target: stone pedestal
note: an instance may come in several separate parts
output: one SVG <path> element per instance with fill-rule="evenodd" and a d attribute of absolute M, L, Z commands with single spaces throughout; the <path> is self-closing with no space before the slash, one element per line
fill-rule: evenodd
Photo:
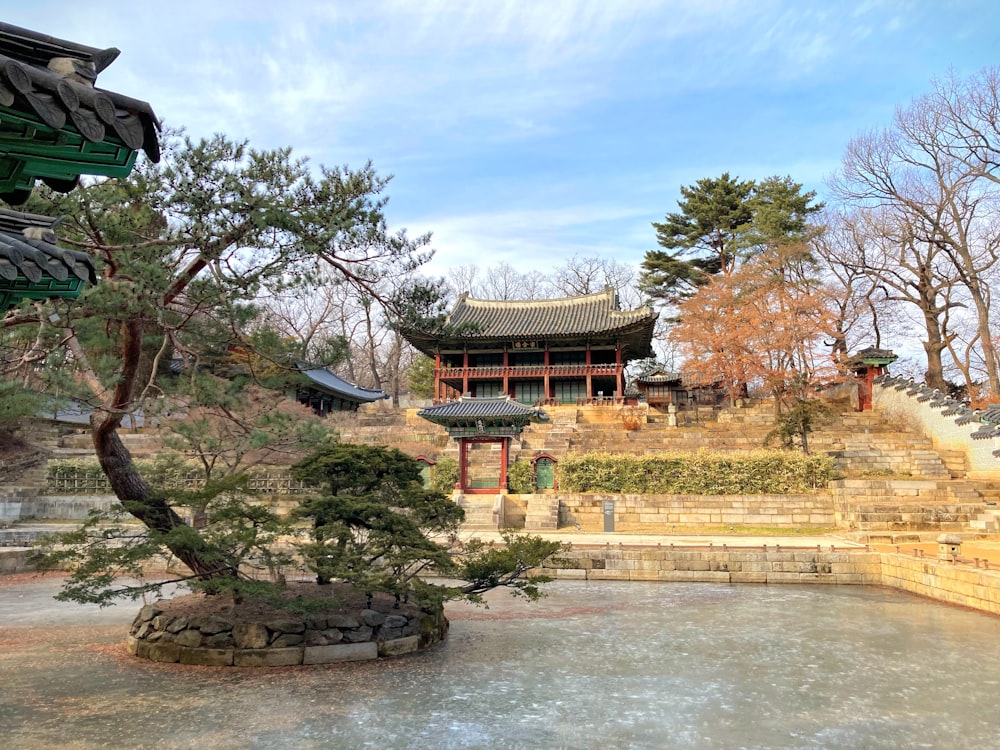
<path fill-rule="evenodd" d="M 956 534 L 941 534 L 936 539 L 938 546 L 938 560 L 945 561 L 955 562 L 960 556 L 962 541 L 961 537 Z"/>

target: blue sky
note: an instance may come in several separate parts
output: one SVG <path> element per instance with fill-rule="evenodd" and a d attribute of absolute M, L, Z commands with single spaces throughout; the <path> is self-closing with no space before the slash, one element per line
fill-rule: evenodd
<path fill-rule="evenodd" d="M 280 2 L 210 0 L 161 3 L 35 1 L 8 5 L 2 20 L 95 47 L 118 46 L 122 57 L 103 74 L 98 85 L 149 100 L 161 119 L 198 137 L 220 131 L 261 148 L 288 146 L 317 164 L 374 164 L 380 173 L 394 175 L 388 212 L 392 225 L 418 233 L 433 231 L 437 256 L 429 270 L 440 275 L 455 264 L 508 262 L 519 270 L 547 270 L 573 255 L 600 255 L 636 265 L 656 243 L 650 223 L 675 210 L 680 186 L 727 171 L 744 179 L 786 174 L 824 195 L 823 179 L 836 169 L 850 137 L 888 124 L 896 107 L 929 90 L 931 80 L 952 70 L 963 76 L 999 62 L 1000 6 L 995 0 L 826 2 L 776 0 L 676 2 L 605 0 L 594 2 L 471 0 Z"/>

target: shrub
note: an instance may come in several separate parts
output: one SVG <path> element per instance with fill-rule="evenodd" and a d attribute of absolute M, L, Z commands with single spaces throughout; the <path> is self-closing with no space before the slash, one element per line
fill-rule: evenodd
<path fill-rule="evenodd" d="M 459 480 L 460 474 L 460 469 L 457 460 L 448 456 L 439 459 L 434 467 L 433 476 L 431 483 L 431 489 L 437 492 L 443 493 L 450 496 L 454 489 L 455 485 Z"/>
<path fill-rule="evenodd" d="M 673 452 L 641 456 L 600 453 L 567 456 L 560 464 L 561 487 L 564 491 L 582 493 L 662 494 L 785 494 L 812 490 L 827 484 L 833 476 L 833 460 L 827 455 L 808 455 L 790 451 L 760 450 L 740 453 L 694 452 Z"/>
<path fill-rule="evenodd" d="M 509 491 L 516 494 L 529 494 L 535 492 L 535 476 L 533 466 L 528 462 L 519 460 L 514 462 L 510 467 L 507 474 L 507 482 Z"/>

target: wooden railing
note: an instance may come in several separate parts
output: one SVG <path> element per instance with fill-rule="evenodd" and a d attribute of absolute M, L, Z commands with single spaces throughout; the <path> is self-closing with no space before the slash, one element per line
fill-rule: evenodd
<path fill-rule="evenodd" d="M 114 494 L 106 475 L 97 471 L 87 471 L 61 468 L 49 473 L 46 479 L 46 493 L 58 495 L 77 495 Z M 287 472 L 280 472 L 249 476 L 246 489 L 248 493 L 256 495 L 291 495 L 307 493 L 315 489 L 303 481 L 292 478 Z M 171 487 L 187 490 L 198 489 L 204 485 L 204 477 L 193 473 L 177 478 L 167 484 Z"/>
<path fill-rule="evenodd" d="M 547 374 L 551 377 L 580 376 L 618 376 L 621 372 L 624 366 L 613 364 L 582 364 L 538 365 L 493 366 L 483 367 L 444 367 L 435 369 L 436 378 L 449 380 L 462 379 L 490 379 L 535 377 L 542 378 Z"/>

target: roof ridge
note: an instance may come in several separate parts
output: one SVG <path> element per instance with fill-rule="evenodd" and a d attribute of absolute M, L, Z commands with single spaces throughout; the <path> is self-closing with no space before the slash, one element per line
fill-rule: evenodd
<path fill-rule="evenodd" d="M 471 297 L 467 292 L 460 295 L 459 301 L 463 301 L 467 303 L 481 303 L 507 305 L 513 305 L 517 304 L 528 305 L 536 305 L 540 303 L 563 303 L 578 300 L 585 300 L 589 299 L 595 301 L 602 297 L 607 298 L 613 302 L 614 298 L 614 290 L 609 287 L 600 292 L 575 295 L 570 295 L 562 297 L 537 299 L 501 300 L 495 300 Z"/>

